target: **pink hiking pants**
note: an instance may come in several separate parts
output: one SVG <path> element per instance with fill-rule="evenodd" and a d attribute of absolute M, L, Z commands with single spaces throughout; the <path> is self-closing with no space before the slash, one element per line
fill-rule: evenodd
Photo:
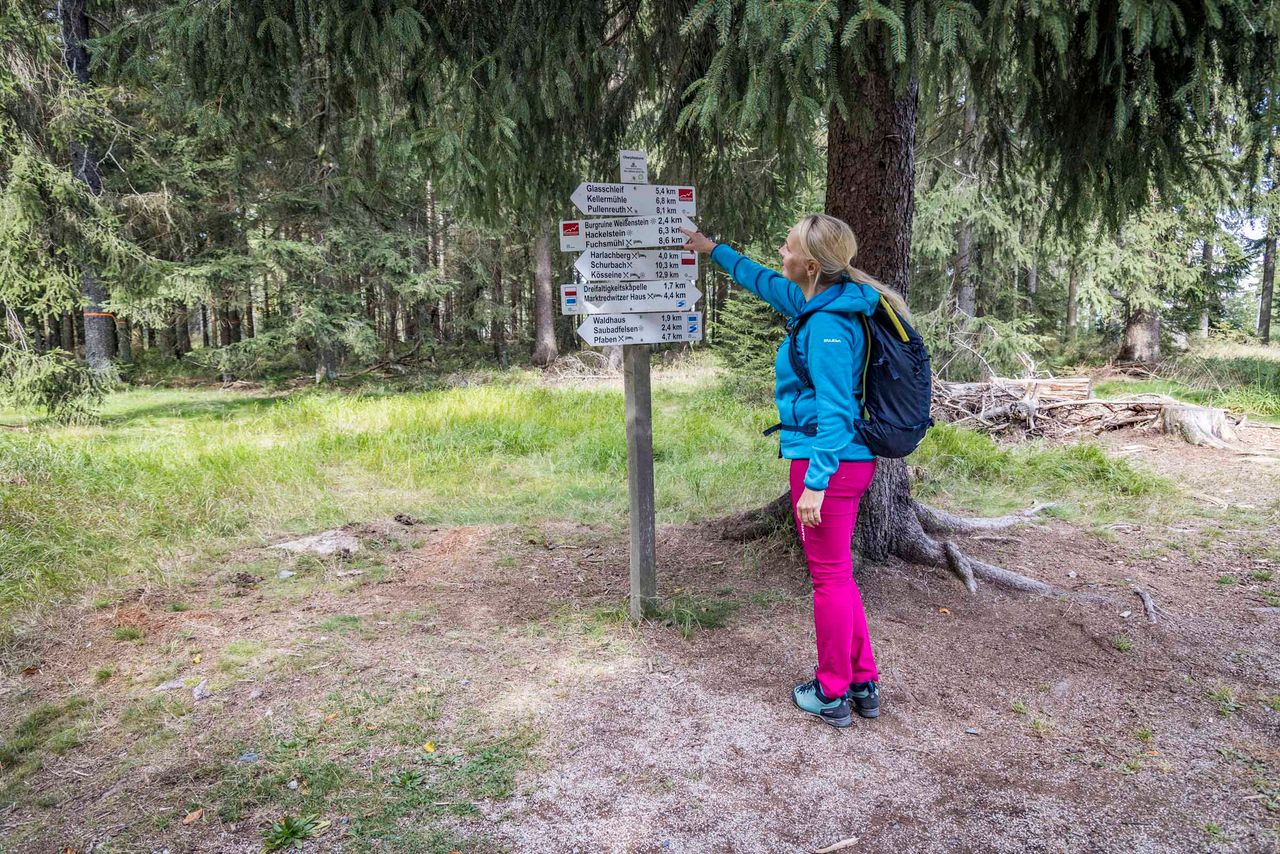
<path fill-rule="evenodd" d="M 816 631 L 818 665 L 817 677 L 827 697 L 841 697 L 852 682 L 878 680 L 861 596 L 852 574 L 851 536 L 855 526 L 860 499 L 870 484 L 875 472 L 875 461 L 844 461 L 830 478 L 821 509 L 821 523 L 816 527 L 801 525 L 795 508 L 805 488 L 803 481 L 810 461 L 801 459 L 791 461 L 790 480 L 793 514 L 803 545 L 814 589 L 813 607 Z"/>

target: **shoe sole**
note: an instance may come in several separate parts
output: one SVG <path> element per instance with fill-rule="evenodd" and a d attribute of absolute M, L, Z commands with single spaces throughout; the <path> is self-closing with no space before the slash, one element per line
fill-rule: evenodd
<path fill-rule="evenodd" d="M 865 718 L 876 718 L 879 714 L 879 709 L 878 707 L 872 710 L 864 711 L 860 709 L 856 710 L 858 715 Z"/>
<path fill-rule="evenodd" d="M 793 694 L 793 704 L 804 713 L 811 715 L 834 727 L 841 728 L 846 728 L 852 726 L 852 714 L 841 718 L 832 718 L 817 712 L 811 711 L 800 706 Z"/>

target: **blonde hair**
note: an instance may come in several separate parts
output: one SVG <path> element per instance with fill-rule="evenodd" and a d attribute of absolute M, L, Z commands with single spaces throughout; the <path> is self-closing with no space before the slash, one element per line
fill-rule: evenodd
<path fill-rule="evenodd" d="M 807 259 L 817 261 L 820 266 L 821 280 L 833 282 L 843 275 L 847 275 L 856 282 L 871 285 L 900 317 L 909 320 L 908 310 L 904 298 L 897 292 L 853 265 L 858 249 L 856 236 L 848 224 L 837 218 L 824 214 L 811 214 L 800 219 L 795 228 L 797 241 L 801 252 Z"/>

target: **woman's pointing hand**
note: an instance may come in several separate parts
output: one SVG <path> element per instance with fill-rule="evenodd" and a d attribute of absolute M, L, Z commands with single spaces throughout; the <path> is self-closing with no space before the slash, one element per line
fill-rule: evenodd
<path fill-rule="evenodd" d="M 708 253 L 715 249 L 716 243 L 708 238 L 699 231 L 686 229 L 680 226 L 680 231 L 684 233 L 687 238 L 682 248 L 689 251 Z"/>

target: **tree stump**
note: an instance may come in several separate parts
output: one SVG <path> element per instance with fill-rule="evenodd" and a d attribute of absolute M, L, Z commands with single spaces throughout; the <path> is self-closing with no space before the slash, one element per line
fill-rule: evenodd
<path fill-rule="evenodd" d="M 1179 437 L 1193 445 L 1205 445 L 1217 448 L 1229 449 L 1238 439 L 1224 409 L 1191 405 L 1179 405 L 1162 406 L 1157 424 L 1162 433 Z"/>

